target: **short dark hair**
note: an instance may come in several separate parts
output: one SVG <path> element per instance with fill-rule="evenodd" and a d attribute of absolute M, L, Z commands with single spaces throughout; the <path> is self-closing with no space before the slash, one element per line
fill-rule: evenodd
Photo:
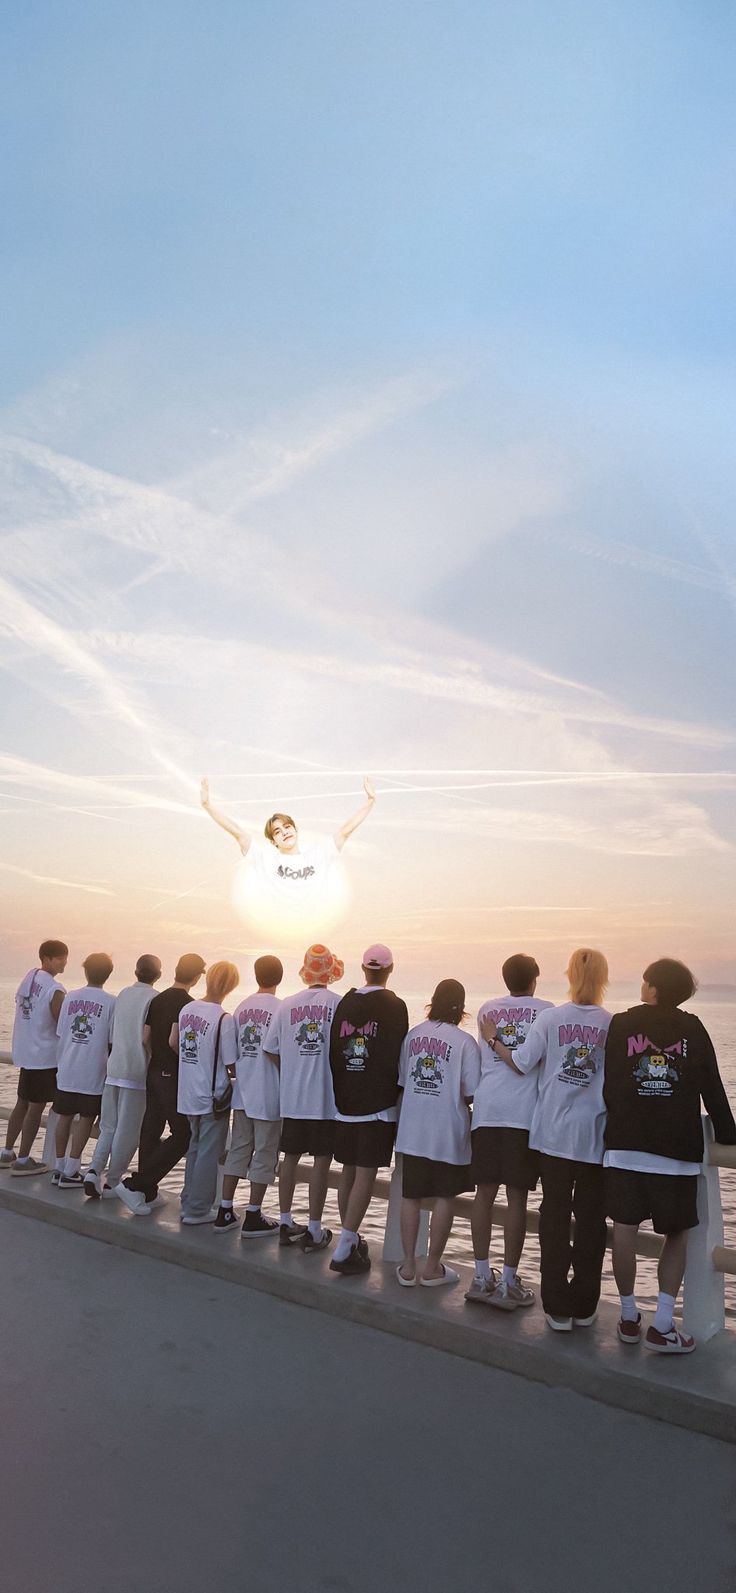
<path fill-rule="evenodd" d="M 43 942 L 39 947 L 38 956 L 41 961 L 64 956 L 68 956 L 68 946 L 60 940 L 50 939 Z"/>
<path fill-rule="evenodd" d="M 182 955 L 177 963 L 174 976 L 176 982 L 183 984 L 193 984 L 200 978 L 206 968 L 206 961 L 198 954 L 191 953 Z"/>
<path fill-rule="evenodd" d="M 283 976 L 283 966 L 279 958 L 273 955 L 265 955 L 256 959 L 254 965 L 254 974 L 260 988 L 270 988 L 281 983 Z"/>
<path fill-rule="evenodd" d="M 502 966 L 502 977 L 510 994 L 515 995 L 522 995 L 527 994 L 534 979 L 538 978 L 540 971 L 536 960 L 531 956 L 519 953 L 513 955 L 506 960 Z"/>
<path fill-rule="evenodd" d="M 273 845 L 273 826 L 278 822 L 292 826 L 296 830 L 297 827 L 294 820 L 290 815 L 276 811 L 269 819 L 264 826 L 264 835 Z"/>
<path fill-rule="evenodd" d="M 427 1009 L 427 1015 L 430 1020 L 459 1024 L 466 1015 L 465 1008 L 465 989 L 459 981 L 452 979 L 444 979 L 438 983 Z"/>
<path fill-rule="evenodd" d="M 667 958 L 661 958 L 651 963 L 643 972 L 643 980 L 657 991 L 659 1005 L 676 1007 L 689 1000 L 698 988 L 697 981 L 692 973 L 682 962 Z"/>
<path fill-rule="evenodd" d="M 101 987 L 113 971 L 113 960 L 108 954 L 99 952 L 88 954 L 83 963 L 83 968 L 90 985 Z"/>
<path fill-rule="evenodd" d="M 161 976 L 161 960 L 153 954 L 143 954 L 138 958 L 135 968 L 135 973 L 138 980 L 145 984 L 154 984 Z"/>

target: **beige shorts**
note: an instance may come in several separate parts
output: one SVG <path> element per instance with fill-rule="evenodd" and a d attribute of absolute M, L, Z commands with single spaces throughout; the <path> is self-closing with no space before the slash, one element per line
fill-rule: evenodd
<path fill-rule="evenodd" d="M 224 1174 L 249 1179 L 255 1183 L 271 1184 L 275 1182 L 281 1127 L 281 1121 L 252 1120 L 243 1110 L 235 1109 L 233 1113 L 232 1134 L 231 1141 L 224 1167 Z"/>

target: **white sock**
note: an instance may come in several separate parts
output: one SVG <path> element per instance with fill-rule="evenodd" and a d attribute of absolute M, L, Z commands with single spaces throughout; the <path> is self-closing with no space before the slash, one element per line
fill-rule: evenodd
<path fill-rule="evenodd" d="M 502 1281 L 511 1286 L 516 1280 L 518 1267 L 512 1267 L 504 1264 L 502 1271 Z"/>
<path fill-rule="evenodd" d="M 475 1259 L 475 1277 L 481 1280 L 490 1281 L 491 1269 L 489 1260 L 479 1260 Z"/>
<path fill-rule="evenodd" d="M 291 1211 L 285 1213 L 283 1212 L 280 1213 L 280 1225 L 289 1227 L 293 1227 L 293 1221 Z"/>
<path fill-rule="evenodd" d="M 228 1210 L 232 1210 L 233 1206 L 233 1199 L 225 1199 L 224 1196 L 221 1200 L 221 1208 Z"/>
<path fill-rule="evenodd" d="M 635 1296 L 633 1293 L 627 1296 L 620 1294 L 621 1318 L 624 1321 L 636 1321 L 639 1315 Z"/>
<path fill-rule="evenodd" d="M 322 1227 L 321 1220 L 309 1220 L 308 1227 L 309 1233 L 316 1242 L 322 1237 Z"/>
<path fill-rule="evenodd" d="M 672 1329 L 673 1325 L 675 1302 L 675 1297 L 660 1291 L 658 1297 L 657 1305 L 653 1324 L 656 1330 L 663 1334 L 667 1334 Z"/>
<path fill-rule="evenodd" d="M 77 1158 L 68 1155 L 65 1160 L 64 1171 L 65 1176 L 71 1176 L 80 1171 L 81 1165 L 81 1157 Z"/>
<path fill-rule="evenodd" d="M 248 1203 L 246 1210 L 251 1213 L 259 1213 L 261 1210 L 261 1205 L 257 1203 L 252 1203 Z"/>
<path fill-rule="evenodd" d="M 54 1170 L 60 1173 L 64 1172 L 66 1157 L 58 1157 L 55 1159 Z"/>
<path fill-rule="evenodd" d="M 335 1247 L 333 1259 L 340 1261 L 347 1259 L 352 1249 L 358 1242 L 358 1233 L 343 1228 L 340 1236 Z"/>

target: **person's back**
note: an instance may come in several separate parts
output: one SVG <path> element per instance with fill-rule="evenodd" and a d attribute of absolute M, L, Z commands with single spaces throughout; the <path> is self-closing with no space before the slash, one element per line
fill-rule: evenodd
<path fill-rule="evenodd" d="M 118 1188 L 138 1146 L 146 1104 L 148 1053 L 144 1038 L 144 1029 L 153 994 L 153 986 L 161 974 L 161 960 L 151 954 L 142 954 L 135 963 L 136 983 L 122 990 L 116 999 L 113 1020 L 112 1042 L 102 1099 L 98 1142 L 84 1180 L 84 1193 L 90 1200 L 113 1194 Z M 102 1185 L 102 1174 L 108 1169 L 108 1180 Z"/>
<path fill-rule="evenodd" d="M 401 1045 L 408 1028 L 408 1015 L 405 1002 L 391 990 L 383 988 L 363 991 L 352 989 L 342 997 L 333 1016 L 330 1040 L 330 1062 L 338 1115 L 354 1117 L 380 1112 L 395 1105 L 398 1097 L 398 1070 Z"/>
<path fill-rule="evenodd" d="M 15 994 L 15 1014 L 12 1041 L 12 1056 L 14 1065 L 27 1070 L 42 1070 L 55 1067 L 57 1059 L 57 1021 L 53 1016 L 52 1005 L 55 994 L 65 995 L 64 987 L 48 972 L 40 967 L 29 972 L 21 982 Z"/>
<path fill-rule="evenodd" d="M 67 994 L 62 1005 L 58 1023 L 57 1090 L 80 1093 L 100 1098 L 105 1081 L 115 1000 L 114 996 L 99 986 L 88 984 Z"/>
<path fill-rule="evenodd" d="M 698 1016 L 674 1006 L 642 1004 L 612 1018 L 606 1047 L 604 1092 L 607 1111 L 605 1144 L 608 1151 L 639 1151 L 700 1166 L 703 1155 L 701 1098 L 712 1120 L 716 1137 L 726 1143 L 733 1141 L 733 1122 L 720 1079 L 712 1041 Z"/>
<path fill-rule="evenodd" d="M 176 1077 L 178 1073 L 178 1055 L 169 1044 L 172 1024 L 176 1023 L 183 1008 L 192 1000 L 191 991 L 177 983 L 154 995 L 149 1007 L 146 1022 L 150 1035 L 150 1070 Z"/>
<path fill-rule="evenodd" d="M 107 1079 L 111 1084 L 123 1086 L 127 1085 L 144 1089 L 148 1064 L 148 1055 L 143 1043 L 143 1030 L 154 995 L 151 984 L 138 982 L 123 989 L 117 996 L 114 1013 L 112 1045 L 107 1068 Z"/>
<path fill-rule="evenodd" d="M 280 1063 L 280 1092 L 282 1117 L 307 1120 L 334 1119 L 335 1111 L 334 1091 L 329 1063 L 330 1032 L 333 1015 L 340 999 L 337 993 L 323 986 L 300 990 L 284 1000 L 269 1033 L 267 1049 L 271 1048 L 278 1035 Z"/>

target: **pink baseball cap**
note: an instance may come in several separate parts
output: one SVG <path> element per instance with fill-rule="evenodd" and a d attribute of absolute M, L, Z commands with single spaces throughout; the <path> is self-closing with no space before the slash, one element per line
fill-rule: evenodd
<path fill-rule="evenodd" d="M 361 965 L 365 968 L 388 968 L 393 966 L 393 955 L 391 951 L 385 944 L 375 943 L 364 952 Z"/>

